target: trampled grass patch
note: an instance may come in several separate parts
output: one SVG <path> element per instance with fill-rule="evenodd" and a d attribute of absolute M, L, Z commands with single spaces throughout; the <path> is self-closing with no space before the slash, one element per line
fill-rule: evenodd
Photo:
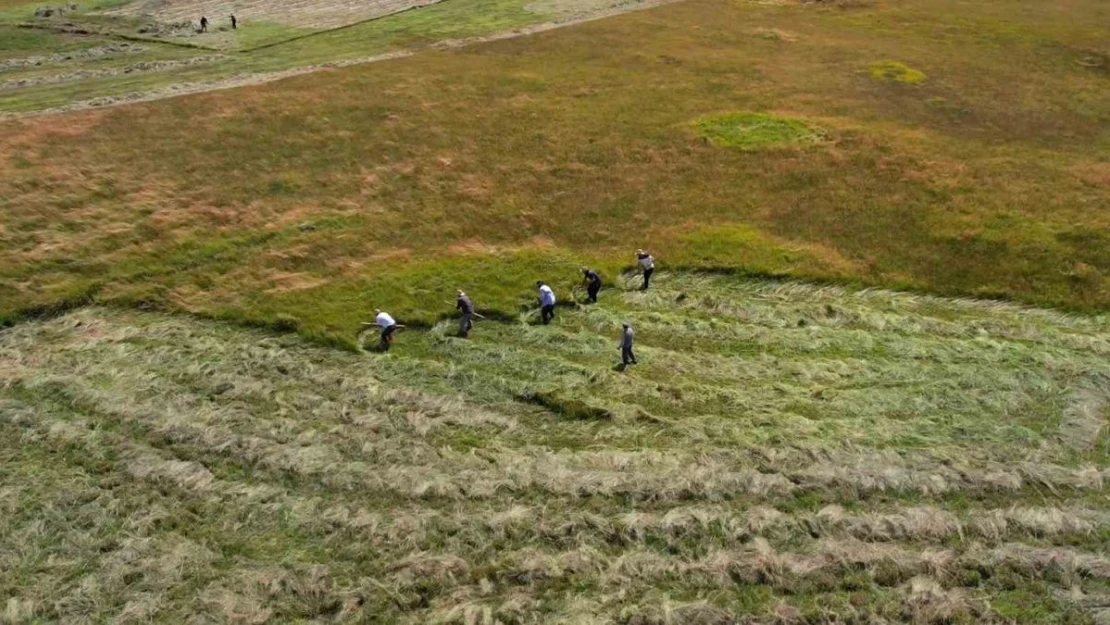
<path fill-rule="evenodd" d="M 816 140 L 820 136 L 818 131 L 808 125 L 802 120 L 765 113 L 745 112 L 732 112 L 701 117 L 693 123 L 699 134 L 717 146 L 750 149 L 779 145 L 784 145 Z"/>
<path fill-rule="evenodd" d="M 14 623 L 137 618 L 166 622 L 323 620 L 345 623 L 469 623 L 486 619 L 520 623 L 731 622 L 781 623 L 784 615 L 816 622 L 1091 623 L 1110 580 L 1109 436 L 1103 410 L 1110 402 L 1110 320 L 973 300 L 662 272 L 649 292 L 606 288 L 597 306 L 560 308 L 554 324 L 479 320 L 469 339 L 458 339 L 451 321 L 400 334 L 387 355 L 331 350 L 297 337 L 177 315 L 89 308 L 0 330 L 0 553 L 15 554 L 0 574 L 4 618 Z M 620 322 L 636 327 L 639 364 L 617 371 Z"/>

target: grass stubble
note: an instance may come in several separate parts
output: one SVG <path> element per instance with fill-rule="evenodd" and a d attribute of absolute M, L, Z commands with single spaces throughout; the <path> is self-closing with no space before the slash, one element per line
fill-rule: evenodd
<path fill-rule="evenodd" d="M 453 338 L 448 323 L 401 336 L 392 353 L 372 356 L 313 346 L 302 339 L 180 316 L 90 308 L 0 332 L 1 588 L 6 621 L 137 621 L 473 623 L 717 623 L 734 622 L 1093 623 L 1103 618 L 1110 589 L 1107 416 L 1110 328 L 1105 317 L 1076 316 L 997 303 L 684 274 L 663 274 L 651 293 L 604 291 L 602 306 L 562 310 L 555 326 L 482 321 L 469 341 Z M 641 364 L 622 374 L 615 369 L 618 321 L 630 319 L 639 332 Z M 563 410 L 559 397 L 605 411 L 592 420 Z M 543 407 L 522 398 L 546 393 Z"/>

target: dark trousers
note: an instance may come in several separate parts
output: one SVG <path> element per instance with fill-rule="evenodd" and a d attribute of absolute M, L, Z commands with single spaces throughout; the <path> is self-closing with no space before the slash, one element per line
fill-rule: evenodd
<path fill-rule="evenodd" d="M 381 343 L 380 343 L 382 350 L 388 350 L 392 341 L 392 335 L 396 329 L 396 325 L 392 325 L 382 329 L 380 339 Z"/>
<path fill-rule="evenodd" d="M 555 315 L 554 309 L 554 305 L 543 305 L 541 308 L 541 322 L 545 325 L 549 323 L 553 319 Z"/>
<path fill-rule="evenodd" d="M 473 326 L 472 321 L 472 313 L 463 313 L 459 322 L 459 336 L 466 337 Z"/>
<path fill-rule="evenodd" d="M 595 283 L 587 285 L 587 301 L 593 303 L 597 303 L 597 296 L 600 289 L 602 285 Z"/>
<path fill-rule="evenodd" d="M 650 279 L 654 271 L 654 267 L 649 269 L 645 269 L 643 273 L 643 282 L 640 290 L 647 290 L 649 287 Z"/>
<path fill-rule="evenodd" d="M 622 356 L 622 361 L 624 365 L 634 364 L 638 363 L 634 354 L 632 345 L 628 345 L 626 346 L 622 346 L 621 350 Z"/>

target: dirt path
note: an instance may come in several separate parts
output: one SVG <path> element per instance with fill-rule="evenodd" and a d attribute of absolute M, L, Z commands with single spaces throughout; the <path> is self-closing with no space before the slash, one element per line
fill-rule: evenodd
<path fill-rule="evenodd" d="M 608 17 L 626 12 L 645 9 L 675 2 L 680 0 L 634 0 L 609 6 L 604 9 L 591 12 L 584 10 L 559 11 L 560 7 L 553 7 L 557 14 L 561 12 L 567 17 L 488 35 L 468 38 L 443 40 L 422 48 L 396 51 L 377 55 L 295 67 L 275 72 L 245 73 L 209 81 L 177 83 L 155 89 L 114 96 L 105 96 L 76 101 L 59 107 L 16 113 L 0 113 L 0 121 L 116 106 L 157 100 L 185 95 L 267 83 L 326 69 L 331 69 L 408 57 L 424 50 L 442 50 L 459 48 L 475 44 L 518 37 Z"/>

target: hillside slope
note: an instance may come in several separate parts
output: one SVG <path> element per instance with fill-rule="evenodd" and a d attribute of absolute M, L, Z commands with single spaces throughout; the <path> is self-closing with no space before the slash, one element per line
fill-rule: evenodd
<path fill-rule="evenodd" d="M 1103 485 L 1110 476 L 1110 442 L 1105 429 L 1110 399 L 1110 321 L 991 303 L 687 275 L 663 275 L 651 293 L 606 290 L 598 307 L 560 309 L 554 325 L 480 322 L 470 340 L 455 339 L 448 324 L 401 334 L 390 354 L 348 353 L 308 344 L 301 339 L 177 316 L 87 308 L 50 320 L 23 323 L 0 332 L 0 592 L 4 622 L 63 621 L 505 623 L 941 622 L 1092 623 L 1110 617 L 1110 505 Z M 638 328 L 640 366 L 616 370 L 616 332 L 624 319 Z"/>
<path fill-rule="evenodd" d="M 629 266 L 636 247 L 649 248 L 668 269 L 722 269 L 748 274 L 910 289 L 952 296 L 1003 297 L 1030 304 L 1096 312 L 1110 311 L 1110 54 L 1110 5 L 1103 0 L 1072 0 L 1066 8 L 1042 0 L 821 2 L 688 0 L 528 36 L 421 53 L 401 59 L 312 73 L 264 85 L 79 113 L 0 122 L 0 325 L 77 304 L 141 305 L 259 324 L 295 322 L 304 335 L 350 345 L 359 317 L 378 306 L 432 323 L 446 291 L 482 290 L 486 306 L 514 314 L 536 279 L 572 279 L 583 263 L 612 275 Z M 174 81 L 203 82 L 210 71 L 248 74 L 387 52 L 518 27 L 515 1 L 451 0 L 380 22 L 371 33 L 353 28 L 235 57 L 240 61 L 152 72 Z M 91 80 L 26 87 L 51 100 L 89 93 Z M 0 94 L 0 107 L 29 105 L 43 102 L 21 88 Z M 130 51 L 95 63 L 132 63 Z M 184 56 L 158 52 L 159 62 L 186 62 Z M 26 46 L 62 45 L 31 38 Z"/>

